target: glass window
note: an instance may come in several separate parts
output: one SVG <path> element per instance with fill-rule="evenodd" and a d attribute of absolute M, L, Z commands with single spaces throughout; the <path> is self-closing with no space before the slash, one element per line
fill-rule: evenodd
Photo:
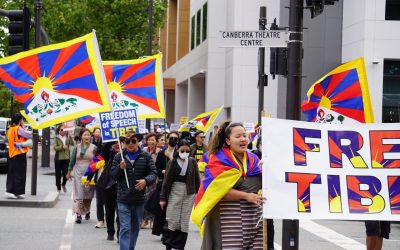
<path fill-rule="evenodd" d="M 202 41 L 206 40 L 207 36 L 207 2 L 203 5 L 202 10 L 203 8 L 202 15 Z"/>
<path fill-rule="evenodd" d="M 400 60 L 385 60 L 384 63 L 383 89 L 383 99 L 382 118 L 382 122 L 387 123 L 396 123 L 400 122 Z"/>
<path fill-rule="evenodd" d="M 198 46 L 200 44 L 201 38 L 201 9 L 199 10 L 198 11 L 196 15 L 196 46 Z"/>
<path fill-rule="evenodd" d="M 192 50 L 193 50 L 195 46 L 195 17 L 194 15 L 191 19 L 191 47 L 190 45 L 191 49 Z"/>
<path fill-rule="evenodd" d="M 386 4 L 385 19 L 388 20 L 400 20 L 400 1 L 398 0 L 386 0 Z"/>

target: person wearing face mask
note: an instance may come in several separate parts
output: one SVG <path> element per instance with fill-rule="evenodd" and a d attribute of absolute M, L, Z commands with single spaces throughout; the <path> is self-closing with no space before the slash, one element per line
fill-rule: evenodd
<path fill-rule="evenodd" d="M 172 131 L 167 134 L 167 147 L 159 152 L 157 155 L 156 162 L 155 164 L 157 169 L 158 175 L 158 180 L 157 187 L 156 191 L 159 196 L 164 178 L 167 165 L 169 161 L 173 159 L 173 156 L 176 150 L 176 146 L 179 138 L 179 133 L 176 131 Z M 152 234 L 158 236 L 164 233 L 163 229 L 165 222 L 165 210 L 155 215 L 154 221 L 153 223 Z M 157 200 L 157 204 L 159 203 Z"/>
<path fill-rule="evenodd" d="M 246 131 L 241 123 L 224 122 L 220 127 L 209 147 L 208 155 L 209 157 L 208 163 L 205 167 L 205 175 L 201 182 L 199 190 L 191 216 L 192 221 L 204 231 L 201 249 L 206 250 L 235 249 L 263 249 L 263 244 L 262 235 L 263 231 L 262 222 L 262 204 L 264 200 L 260 193 L 262 186 L 262 181 L 261 170 L 258 157 L 247 150 L 248 138 Z"/>
<path fill-rule="evenodd" d="M 162 240 L 167 249 L 184 249 L 188 235 L 190 214 L 192 209 L 197 191 L 200 185 L 200 177 L 197 162 L 191 157 L 189 157 L 190 151 L 190 141 L 183 139 L 178 144 L 177 154 L 175 154 L 174 158 L 169 162 L 166 170 L 165 177 L 162 187 L 160 198 L 160 205 L 163 210 L 166 210 L 166 217 L 168 228 L 164 234 Z"/>

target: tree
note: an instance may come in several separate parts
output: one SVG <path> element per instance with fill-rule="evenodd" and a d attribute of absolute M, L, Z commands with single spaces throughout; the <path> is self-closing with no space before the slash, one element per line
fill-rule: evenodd
<path fill-rule="evenodd" d="M 51 43 L 63 42 L 89 33 L 95 28 L 96 34 L 99 44 L 102 60 L 120 60 L 135 59 L 146 55 L 147 47 L 148 17 L 148 0 L 42 0 L 42 7 L 41 24 L 47 32 Z M 154 0 L 153 15 L 153 36 L 154 38 L 158 28 L 162 27 L 165 19 L 168 0 Z M 8 23 L 8 19 L 4 17 L 0 17 L 0 55 L 7 55 L 7 34 L 6 30 Z M 0 8 L 5 9 L 22 9 L 24 4 L 24 0 L 17 0 L 9 1 L 7 0 L 0 4 Z M 31 11 L 33 21 L 34 17 L 33 0 L 27 0 L 27 6 Z M 0 97 L 0 107 L 6 106 L 5 102 L 11 102 Z M 153 40 L 153 51 L 157 51 L 157 42 Z M 33 28 L 30 36 L 33 36 Z M 1 84 L 0 89 L 3 88 L 3 84 Z M 35 39 L 31 39 L 32 44 Z M 0 110 L 0 115 L 2 115 L 2 110 Z"/>

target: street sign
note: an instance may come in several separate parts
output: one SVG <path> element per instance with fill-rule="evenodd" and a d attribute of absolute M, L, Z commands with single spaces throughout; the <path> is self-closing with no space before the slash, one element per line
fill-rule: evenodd
<path fill-rule="evenodd" d="M 287 43 L 289 40 L 289 34 L 287 31 L 277 30 L 262 30 L 258 31 L 220 31 L 218 36 L 219 42 L 219 47 L 233 47 L 248 48 L 271 47 L 287 47 Z"/>

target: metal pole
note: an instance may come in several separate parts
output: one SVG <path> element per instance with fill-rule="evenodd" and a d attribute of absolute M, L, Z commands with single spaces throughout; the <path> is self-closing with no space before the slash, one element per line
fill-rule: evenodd
<path fill-rule="evenodd" d="M 258 63 L 258 87 L 259 91 L 258 102 L 258 124 L 261 124 L 261 117 L 263 112 L 264 106 L 264 85 L 266 77 L 264 69 L 265 63 L 265 49 L 266 48 L 263 47 L 259 48 Z M 259 29 L 260 30 L 265 30 L 267 21 L 266 16 L 266 9 L 265 5 L 260 7 Z"/>
<path fill-rule="evenodd" d="M 151 56 L 152 54 L 152 50 L 153 32 L 153 0 L 149 0 L 148 13 L 148 36 L 147 45 L 148 53 L 147 51 L 148 56 Z M 146 119 L 146 127 L 150 133 L 151 119 Z"/>
<path fill-rule="evenodd" d="M 41 167 L 50 167 L 50 139 L 51 141 L 50 134 L 50 128 L 44 128 L 42 131 L 42 139 L 41 144 L 42 148 Z M 39 27 L 40 31 L 39 33 L 41 38 L 42 38 L 44 46 L 49 44 L 49 40 L 47 34 L 42 26 L 40 25 Z"/>
<path fill-rule="evenodd" d="M 32 158 L 32 165 L 31 186 L 31 195 L 36 195 L 37 185 L 37 174 L 38 152 L 38 130 L 33 130 L 32 141 L 33 139 Z M 41 0 L 35 0 L 34 2 L 35 16 L 35 48 L 40 47 L 40 26 L 41 4 Z"/>
<path fill-rule="evenodd" d="M 301 92 L 302 72 L 302 63 L 303 17 L 303 0 L 290 0 L 289 27 L 289 31 L 291 32 L 288 47 L 288 66 L 287 89 L 287 95 L 286 118 L 293 120 L 300 120 L 300 107 L 301 101 L 300 96 Z M 283 220 L 282 241 L 282 249 L 286 250 L 288 249 L 295 250 L 299 249 L 299 220 Z"/>

